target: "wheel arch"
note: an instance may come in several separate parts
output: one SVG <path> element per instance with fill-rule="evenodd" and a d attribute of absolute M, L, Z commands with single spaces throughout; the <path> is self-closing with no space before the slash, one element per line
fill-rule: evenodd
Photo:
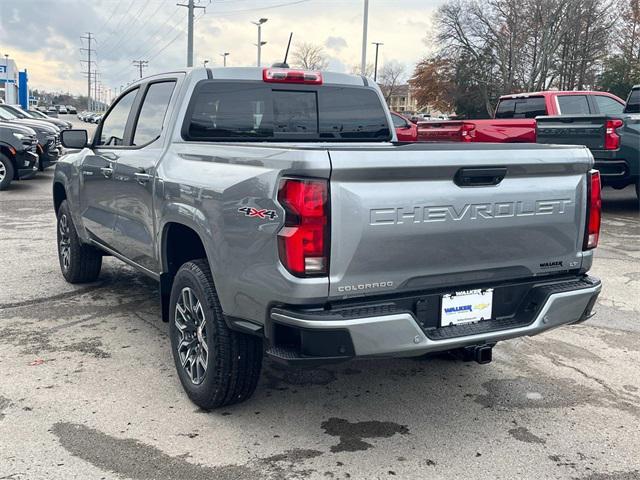
<path fill-rule="evenodd" d="M 178 221 L 172 220 L 162 226 L 160 255 L 161 261 L 160 290 L 162 309 L 162 318 L 166 323 L 169 319 L 169 306 L 171 290 L 174 278 L 179 268 L 186 262 L 200 258 L 209 259 L 206 251 L 205 244 L 200 233 L 194 227 Z"/>
<path fill-rule="evenodd" d="M 56 180 L 53 184 L 53 201 L 56 215 L 63 201 L 67 199 L 67 194 L 66 189 L 62 182 Z"/>

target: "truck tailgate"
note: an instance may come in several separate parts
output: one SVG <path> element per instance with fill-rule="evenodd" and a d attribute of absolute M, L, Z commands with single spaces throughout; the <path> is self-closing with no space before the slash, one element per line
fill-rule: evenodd
<path fill-rule="evenodd" d="M 548 144 L 583 145 L 594 150 L 600 150 L 604 149 L 605 143 L 605 127 L 607 116 L 603 115 L 577 115 L 575 116 L 549 116 L 537 118 L 537 142 Z"/>
<path fill-rule="evenodd" d="M 442 142 L 447 141 L 455 141 L 460 142 L 463 140 L 462 135 L 462 131 L 463 121 L 452 121 L 447 121 L 437 122 L 433 121 L 423 122 L 418 122 L 418 141 L 438 141 Z"/>
<path fill-rule="evenodd" d="M 575 147 L 550 147 L 541 145 L 423 144 L 374 148 L 332 148 L 329 152 L 332 166 L 331 181 L 331 234 L 330 297 L 376 294 L 449 286 L 488 285 L 503 280 L 543 275 L 578 269 L 582 261 L 587 173 L 594 161 L 587 149 Z"/>

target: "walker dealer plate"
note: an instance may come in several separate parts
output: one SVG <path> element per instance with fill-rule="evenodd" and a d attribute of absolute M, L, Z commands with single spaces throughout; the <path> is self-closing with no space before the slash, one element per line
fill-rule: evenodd
<path fill-rule="evenodd" d="M 492 311 L 493 289 L 479 290 L 480 289 L 457 292 L 453 294 L 447 294 L 442 296 L 441 307 L 441 326 L 448 326 L 479 322 L 479 321 L 492 319 Z"/>

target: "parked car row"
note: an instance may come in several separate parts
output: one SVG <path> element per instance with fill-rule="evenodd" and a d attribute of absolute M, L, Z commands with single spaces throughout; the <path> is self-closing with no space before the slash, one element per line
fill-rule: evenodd
<path fill-rule="evenodd" d="M 43 106 L 34 107 L 34 109 L 44 113 L 54 112 L 58 114 L 77 114 L 77 108 L 71 105 L 54 105 L 49 107 Z"/>
<path fill-rule="evenodd" d="M 103 115 L 103 113 L 94 112 L 88 111 L 84 111 L 77 114 L 77 118 L 85 122 L 98 124 Z"/>
<path fill-rule="evenodd" d="M 25 110 L 18 105 L 1 104 L 0 109 L 0 190 L 6 189 L 13 180 L 19 180 L 32 177 L 38 170 L 42 171 L 48 167 L 56 163 L 63 152 L 60 141 L 60 133 L 71 128 L 71 123 L 55 118 L 49 117 L 36 110 Z"/>

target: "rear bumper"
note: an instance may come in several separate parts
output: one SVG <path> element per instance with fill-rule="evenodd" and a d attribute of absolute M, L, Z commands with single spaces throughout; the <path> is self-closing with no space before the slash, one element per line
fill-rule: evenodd
<path fill-rule="evenodd" d="M 593 151 L 594 159 L 594 168 L 600 171 L 601 178 L 603 185 L 618 185 L 625 186 L 629 184 L 636 183 L 640 177 L 639 166 L 640 160 L 636 160 L 632 162 L 624 158 L 619 157 L 619 151 Z"/>
<path fill-rule="evenodd" d="M 274 309 L 271 314 L 271 337 L 272 347 L 266 353 L 288 363 L 319 363 L 343 360 L 353 357 L 396 356 L 418 356 L 423 354 L 450 350 L 470 345 L 492 344 L 498 341 L 524 336 L 532 336 L 563 325 L 579 323 L 591 317 L 593 306 L 601 290 L 601 280 L 585 276 L 580 279 L 539 286 L 540 290 L 534 294 L 541 300 L 533 315 L 523 319 L 523 315 L 459 326 L 428 329 L 421 328 L 414 313 L 407 311 L 390 314 L 355 318 L 335 319 L 335 315 L 323 320 L 320 315 L 309 315 L 286 310 Z M 298 331 L 312 339 L 312 332 L 343 332 L 334 339 L 343 346 L 327 346 L 325 355 L 313 356 L 300 351 L 273 344 L 273 324 L 283 325 L 293 332 Z M 323 350 L 314 344 L 314 351 Z"/>

